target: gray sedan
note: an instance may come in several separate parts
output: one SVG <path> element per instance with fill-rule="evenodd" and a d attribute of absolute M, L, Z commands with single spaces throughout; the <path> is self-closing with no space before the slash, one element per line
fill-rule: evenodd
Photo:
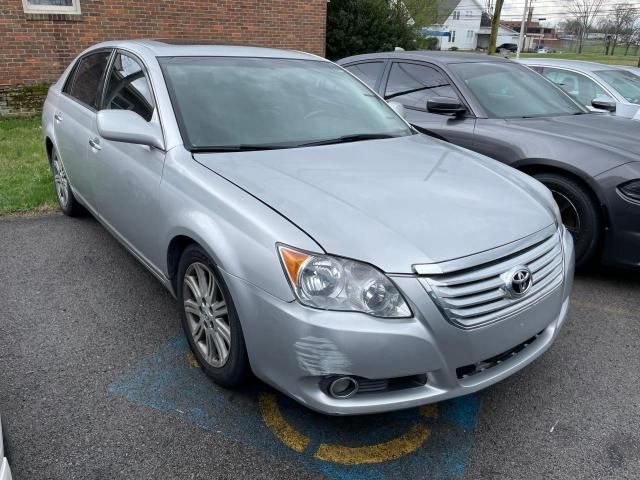
<path fill-rule="evenodd" d="M 347 58 L 338 62 L 390 101 L 404 104 L 407 120 L 422 132 L 486 155 L 532 175 L 550 188 L 560 207 L 564 223 L 574 236 L 577 265 L 582 266 L 596 259 L 618 266 L 640 268 L 640 129 L 637 122 L 603 113 L 592 113 L 554 84 L 527 68 L 509 60 L 484 55 L 425 51 L 378 53 Z"/>
<path fill-rule="evenodd" d="M 573 243 L 549 190 L 529 176 L 487 158 L 417 133 L 371 90 L 331 62 L 303 53 L 256 48 L 172 45 L 149 41 L 102 43 L 82 53 L 51 88 L 43 110 L 43 131 L 61 208 L 70 216 L 88 210 L 175 295 L 182 307 L 182 324 L 191 348 L 205 372 L 222 386 L 237 387 L 250 372 L 311 408 L 330 414 L 359 414 L 406 408 L 470 393 L 504 379 L 539 357 L 553 342 L 566 317 L 573 276 Z"/>

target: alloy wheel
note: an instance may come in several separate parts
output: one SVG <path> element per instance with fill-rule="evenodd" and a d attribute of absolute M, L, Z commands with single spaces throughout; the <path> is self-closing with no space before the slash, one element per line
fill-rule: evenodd
<path fill-rule="evenodd" d="M 580 235 L 581 226 L 580 217 L 577 209 L 573 202 L 568 197 L 562 193 L 551 189 L 554 198 L 559 208 L 562 220 L 564 225 L 574 237 L 574 238 Z"/>
<path fill-rule="evenodd" d="M 222 290 L 209 266 L 199 262 L 190 264 L 184 275 L 183 290 L 184 307 L 190 334 L 197 349 L 206 362 L 217 369 L 224 366 L 228 359 L 231 347 L 231 330 L 227 304 Z"/>
<path fill-rule="evenodd" d="M 60 203 L 63 208 L 66 207 L 69 201 L 69 186 L 67 176 L 63 166 L 56 152 L 54 152 L 52 163 L 54 178 L 54 182 L 57 196 Z"/>

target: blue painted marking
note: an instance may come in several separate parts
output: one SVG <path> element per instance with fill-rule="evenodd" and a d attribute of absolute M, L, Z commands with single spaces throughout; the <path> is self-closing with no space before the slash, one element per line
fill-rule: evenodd
<path fill-rule="evenodd" d="M 220 433 L 236 441 L 264 450 L 270 454 L 298 461 L 305 467 L 333 479 L 358 480 L 406 478 L 462 479 L 473 441 L 480 405 L 479 399 L 472 395 L 440 403 L 438 419 L 427 419 L 420 416 L 417 409 L 372 416 L 350 417 L 328 417 L 311 411 L 282 395 L 278 395 L 280 411 L 285 419 L 297 430 L 311 439 L 310 445 L 301 453 L 294 452 L 279 441 L 263 423 L 257 401 L 259 391 L 273 391 L 259 382 L 242 392 L 230 392 L 215 385 L 200 369 L 191 367 L 185 359 L 189 349 L 185 338 L 181 335 L 171 340 L 161 351 L 144 359 L 130 372 L 107 387 L 109 392 L 145 406 L 180 416 L 204 429 Z M 345 466 L 318 460 L 312 457 L 321 443 L 355 446 L 372 445 L 390 440 L 402 434 L 415 422 L 423 422 L 431 428 L 431 435 L 417 451 L 401 458 L 380 464 Z"/>

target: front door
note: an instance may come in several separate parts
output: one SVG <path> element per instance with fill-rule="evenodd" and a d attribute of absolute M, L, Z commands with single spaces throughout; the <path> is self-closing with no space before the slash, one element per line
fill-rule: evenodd
<path fill-rule="evenodd" d="M 421 132 L 446 140 L 454 144 L 469 148 L 473 145 L 474 137 L 475 118 L 471 112 L 459 116 L 438 114 L 427 111 L 427 100 L 432 97 L 448 97 L 457 99 L 464 103 L 446 75 L 434 65 L 424 63 L 402 62 L 397 61 L 392 63 L 387 78 L 386 83 L 382 82 L 381 90 L 386 100 L 398 102 L 404 105 L 406 120 Z"/>
<path fill-rule="evenodd" d="M 94 179 L 94 189 L 101 219 L 119 235 L 122 240 L 151 266 L 160 264 L 160 209 L 158 194 L 166 152 L 158 149 L 142 145 L 111 141 L 100 137 L 95 123 L 93 127 L 94 145 L 89 148 L 89 162 L 93 164 L 97 173 Z M 159 118 L 148 76 L 140 61 L 132 55 L 117 50 L 107 75 L 102 109 L 124 109 L 132 111 L 141 116 L 145 121 L 159 124 Z"/>

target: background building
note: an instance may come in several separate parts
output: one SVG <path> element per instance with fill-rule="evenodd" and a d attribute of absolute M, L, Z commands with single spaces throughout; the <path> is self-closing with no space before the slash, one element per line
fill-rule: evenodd
<path fill-rule="evenodd" d="M 549 49 L 557 49 L 561 47 L 561 41 L 556 32 L 555 28 L 542 26 L 539 21 L 533 21 L 531 18 L 531 11 L 526 22 L 526 32 L 525 43 L 522 48 L 526 51 L 532 49 L 534 49 L 539 46 L 543 46 Z M 521 27 L 521 21 L 503 21 L 502 25 L 511 28 L 519 34 Z"/>
<path fill-rule="evenodd" d="M 193 40 L 212 42 L 256 45 L 296 49 L 323 55 L 325 47 L 325 29 L 327 0 L 0 0 L 0 114 L 39 110 L 49 84 L 55 81 L 72 59 L 85 48 L 100 41 L 130 38 L 147 38 Z"/>
<path fill-rule="evenodd" d="M 442 23 L 429 26 L 421 31 L 426 36 L 431 36 L 438 39 L 438 49 L 443 50 L 457 49 L 462 50 L 474 50 L 479 49 L 483 50 L 488 48 L 490 32 L 490 18 L 484 11 L 483 5 L 477 0 L 443 0 L 439 7 L 440 17 L 446 19 Z M 497 44 L 517 42 L 517 33 L 507 27 L 500 27 L 497 40 Z M 488 18 L 488 29 L 485 24 Z"/>

